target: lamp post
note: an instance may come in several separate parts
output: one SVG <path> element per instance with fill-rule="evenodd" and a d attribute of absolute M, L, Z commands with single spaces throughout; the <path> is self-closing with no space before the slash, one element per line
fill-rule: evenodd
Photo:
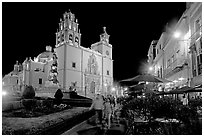
<path fill-rule="evenodd" d="M 107 85 L 108 84 L 104 83 L 105 89 L 104 88 L 105 93 L 105 97 L 107 94 Z"/>
<path fill-rule="evenodd" d="M 153 69 L 153 67 L 151 65 L 149 68 L 150 73 Z"/>
<path fill-rule="evenodd" d="M 113 88 L 111 89 L 114 94 L 116 92 L 116 88 L 115 87 L 111 87 Z"/>

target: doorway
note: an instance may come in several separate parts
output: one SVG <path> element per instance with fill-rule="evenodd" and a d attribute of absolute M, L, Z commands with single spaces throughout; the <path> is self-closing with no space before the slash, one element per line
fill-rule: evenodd
<path fill-rule="evenodd" d="M 95 94 L 95 82 L 93 80 L 90 85 L 90 90 L 91 94 Z"/>

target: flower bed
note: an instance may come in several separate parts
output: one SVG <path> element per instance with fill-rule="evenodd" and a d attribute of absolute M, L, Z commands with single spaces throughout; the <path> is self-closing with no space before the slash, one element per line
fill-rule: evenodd
<path fill-rule="evenodd" d="M 44 100 L 28 99 L 24 99 L 23 101 L 22 99 L 22 104 L 26 107 L 23 107 L 19 109 L 12 109 L 8 111 L 3 112 L 2 115 L 4 117 L 18 117 L 25 118 L 34 117 L 38 117 L 43 115 L 47 115 L 53 113 L 54 113 L 67 109 L 71 109 L 72 107 L 72 106 L 65 104 L 58 104 L 60 105 L 55 104 L 53 100 L 46 99 Z"/>

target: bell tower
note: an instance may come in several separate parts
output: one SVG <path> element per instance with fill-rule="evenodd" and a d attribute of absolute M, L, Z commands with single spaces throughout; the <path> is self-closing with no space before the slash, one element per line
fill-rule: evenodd
<path fill-rule="evenodd" d="M 109 39 L 110 35 L 108 35 L 106 31 L 106 27 L 103 27 L 104 33 L 100 35 L 100 41 L 105 43 L 109 44 Z"/>
<path fill-rule="evenodd" d="M 79 20 L 75 19 L 75 15 L 70 11 L 67 13 L 66 11 L 63 15 L 63 19 L 60 19 L 59 28 L 57 29 L 56 36 L 56 47 L 57 47 L 65 43 L 71 45 L 78 47 L 81 43 L 81 35 L 79 27 L 78 21 Z"/>
<path fill-rule="evenodd" d="M 79 47 L 81 44 L 81 34 L 79 28 L 78 20 L 76 18 L 75 20 L 75 15 L 69 11 L 70 12 L 65 12 L 62 19 L 60 19 L 59 28 L 57 29 L 56 36 L 56 43 L 55 48 L 54 50 L 58 58 L 58 74 L 59 74 L 57 79 L 59 80 L 59 84 L 63 87 L 61 88 L 67 89 L 69 85 L 68 78 L 70 67 L 70 61 L 71 61 L 69 57 L 70 55 L 70 51 L 71 53 L 75 53 L 77 54 L 80 50 L 75 51 L 77 50 L 75 49 L 80 49 Z"/>
<path fill-rule="evenodd" d="M 104 34 L 103 32 L 100 36 L 100 41 L 101 45 L 100 45 L 102 48 L 102 55 L 110 59 L 112 59 L 112 46 L 109 42 L 109 39 L 110 35 L 108 35 L 106 31 L 106 27 L 103 27 Z"/>

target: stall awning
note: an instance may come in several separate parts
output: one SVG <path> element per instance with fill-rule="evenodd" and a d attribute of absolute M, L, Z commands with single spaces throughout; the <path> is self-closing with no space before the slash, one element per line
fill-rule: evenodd
<path fill-rule="evenodd" d="M 166 92 L 159 93 L 158 95 L 171 94 L 180 94 L 194 92 L 202 92 L 202 87 L 200 88 L 196 87 L 194 88 L 186 86 L 178 89 L 176 89 Z"/>

